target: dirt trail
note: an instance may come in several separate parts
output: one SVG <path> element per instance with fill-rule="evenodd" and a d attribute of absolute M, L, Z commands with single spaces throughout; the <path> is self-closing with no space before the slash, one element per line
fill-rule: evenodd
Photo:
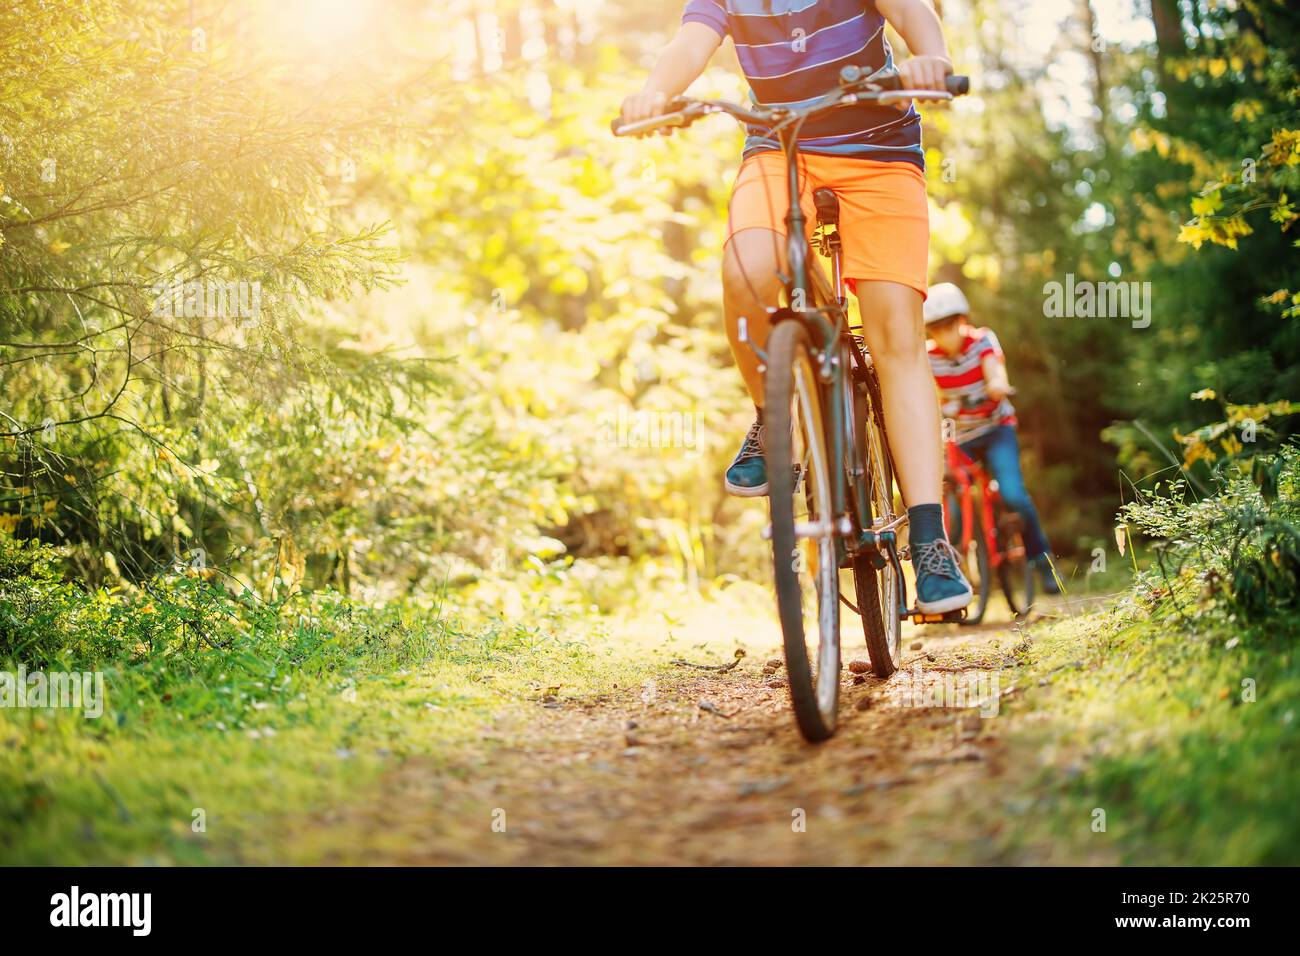
<path fill-rule="evenodd" d="M 491 730 L 508 742 L 440 766 L 423 759 L 408 760 L 365 802 L 302 822 L 303 833 L 283 835 L 313 860 L 329 863 L 420 864 L 899 864 L 1046 862 L 1047 846 L 1004 832 L 1007 819 L 1025 810 L 1017 805 L 1017 782 L 1033 770 L 1008 745 L 1008 719 L 982 718 L 980 708 L 937 706 L 933 693 L 956 688 L 994 690 L 984 701 L 986 711 L 1016 693 L 1013 647 L 1021 637 L 1006 626 L 928 633 L 920 650 L 905 641 L 907 669 L 887 682 L 844 670 L 840 726 L 833 740 L 814 746 L 803 742 L 795 728 L 786 691 L 761 672 L 765 661 L 751 654 L 725 674 L 679 667 L 652 686 L 619 691 L 600 703 L 537 703 L 534 712 L 501 722 Z"/>

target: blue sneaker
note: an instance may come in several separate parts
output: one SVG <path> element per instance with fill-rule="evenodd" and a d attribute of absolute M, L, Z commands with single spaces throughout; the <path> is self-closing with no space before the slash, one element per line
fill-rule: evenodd
<path fill-rule="evenodd" d="M 958 563 L 959 553 L 945 538 L 911 546 L 911 558 L 916 575 L 917 608 L 924 613 L 940 614 L 961 609 L 971 603 L 974 593 L 961 571 Z"/>
<path fill-rule="evenodd" d="M 769 489 L 764 455 L 765 449 L 765 427 L 760 418 L 753 424 L 733 462 L 724 474 L 724 485 L 727 492 L 734 496 L 743 497 L 756 497 L 767 496 Z"/>
<path fill-rule="evenodd" d="M 1030 560 L 1035 567 L 1041 580 L 1043 593 L 1047 595 L 1059 595 L 1061 591 L 1049 554 L 1045 553 Z"/>

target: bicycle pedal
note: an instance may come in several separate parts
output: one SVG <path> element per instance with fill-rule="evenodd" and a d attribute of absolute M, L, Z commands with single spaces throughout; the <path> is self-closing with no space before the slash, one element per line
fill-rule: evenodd
<path fill-rule="evenodd" d="M 915 607 L 910 609 L 907 616 L 913 623 L 918 625 L 944 623 L 957 623 L 966 619 L 968 610 L 964 608 L 942 613 L 926 613 Z"/>

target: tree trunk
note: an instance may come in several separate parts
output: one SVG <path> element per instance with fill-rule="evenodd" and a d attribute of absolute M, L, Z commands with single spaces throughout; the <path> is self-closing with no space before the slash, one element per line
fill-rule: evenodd
<path fill-rule="evenodd" d="M 1158 61 L 1163 73 L 1165 58 L 1178 55 L 1185 53 L 1186 47 L 1182 24 L 1182 18 L 1178 0 L 1151 0 L 1152 19 L 1156 35 Z"/>
<path fill-rule="evenodd" d="M 1104 71 L 1104 42 L 1100 36 L 1097 20 L 1091 0 L 1080 0 L 1081 16 L 1086 32 L 1086 47 L 1092 71 L 1093 89 L 1093 98 L 1097 113 L 1095 132 L 1104 154 L 1109 154 L 1108 127 L 1108 93 Z"/>

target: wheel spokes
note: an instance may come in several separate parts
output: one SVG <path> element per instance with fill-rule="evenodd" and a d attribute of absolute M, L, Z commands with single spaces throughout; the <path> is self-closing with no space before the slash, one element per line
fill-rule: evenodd
<path fill-rule="evenodd" d="M 795 490 L 795 529 L 805 557 L 804 596 L 810 599 L 804 607 L 804 623 L 814 623 L 816 630 L 816 653 L 809 656 L 810 661 L 815 661 L 814 678 L 819 709 L 827 721 L 833 721 L 838 692 L 839 667 L 838 622 L 838 575 L 830 501 L 829 478 L 814 375 L 806 360 L 795 364 L 792 416 L 793 444 L 797 451 L 799 478 Z M 805 645 L 807 650 L 811 628 L 805 626 Z M 816 608 L 816 618 L 810 622 L 808 611 Z"/>
<path fill-rule="evenodd" d="M 873 510 L 875 519 L 890 525 L 894 520 L 892 472 L 882 436 L 877 423 L 869 418 L 865 425 L 869 458 L 868 465 L 872 482 Z M 899 583 L 893 562 L 887 561 L 884 567 L 876 572 L 882 615 L 890 657 L 896 667 L 901 659 L 901 620 L 899 616 Z"/>

